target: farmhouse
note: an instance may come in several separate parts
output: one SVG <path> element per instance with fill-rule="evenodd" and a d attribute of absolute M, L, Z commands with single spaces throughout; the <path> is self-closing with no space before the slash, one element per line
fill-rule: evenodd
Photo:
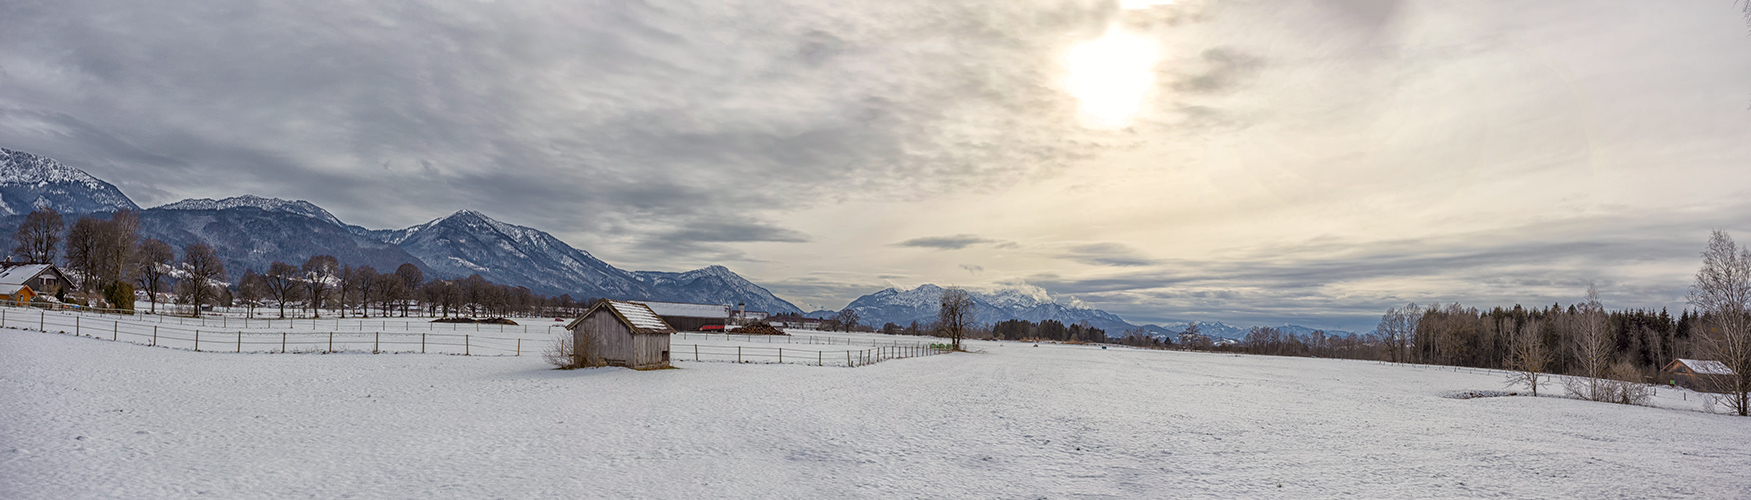
<path fill-rule="evenodd" d="M 704 304 L 635 300 L 630 302 L 646 306 L 676 331 L 699 331 L 708 325 L 727 325 L 731 317 L 731 306 L 719 304 Z"/>
<path fill-rule="evenodd" d="M 1735 373 L 1727 366 L 1719 361 L 1684 359 L 1680 358 L 1671 362 L 1661 370 L 1662 379 L 1668 383 L 1699 391 L 1718 392 L 1719 388 L 1725 387 L 1726 379 Z"/>
<path fill-rule="evenodd" d="M 649 307 L 640 303 L 600 299 L 581 316 L 567 325 L 573 336 L 573 345 L 585 350 L 588 356 L 600 359 L 608 365 L 624 366 L 636 369 L 670 368 L 670 335 L 676 332 Z"/>
<path fill-rule="evenodd" d="M 28 304 L 36 295 L 28 285 L 18 284 L 0 284 L 0 300 L 7 303 L 24 304 Z"/>
<path fill-rule="evenodd" d="M 0 285 L 28 285 L 34 294 L 59 296 L 62 291 L 71 291 L 73 287 L 71 281 L 55 265 L 48 263 L 22 262 L 5 261 L 0 263 Z"/>

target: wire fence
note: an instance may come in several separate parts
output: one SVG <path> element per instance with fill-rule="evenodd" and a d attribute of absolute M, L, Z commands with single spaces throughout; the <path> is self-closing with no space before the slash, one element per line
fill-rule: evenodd
<path fill-rule="evenodd" d="M 714 361 L 744 363 L 792 364 L 852 367 L 863 366 L 889 360 L 938 355 L 952 352 L 948 347 L 938 344 L 898 345 L 881 346 L 852 350 L 826 350 L 776 347 L 687 344 L 671 344 L 671 358 L 699 362 Z"/>
<path fill-rule="evenodd" d="M 349 352 L 445 354 L 476 356 L 515 356 L 544 354 L 560 336 L 544 328 L 538 338 L 511 335 L 371 330 L 365 320 L 353 319 L 356 324 L 336 323 L 337 329 L 263 331 L 275 323 L 253 323 L 245 330 L 240 322 L 227 329 L 217 324 L 207 326 L 153 322 L 149 315 L 103 314 L 87 309 L 24 308 L 0 303 L 0 328 L 26 329 L 203 352 L 264 353 L 334 353 Z M 703 362 L 774 363 L 855 367 L 890 360 L 949 353 L 945 344 L 813 336 L 711 334 L 677 333 L 671 338 L 723 344 L 693 343 L 671 344 L 672 359 Z M 799 347 L 724 345 L 725 343 L 785 343 Z M 446 323 L 422 323 L 418 326 L 442 328 Z M 841 345 L 861 349 L 821 349 Z M 277 326 L 299 326 L 280 322 Z"/>

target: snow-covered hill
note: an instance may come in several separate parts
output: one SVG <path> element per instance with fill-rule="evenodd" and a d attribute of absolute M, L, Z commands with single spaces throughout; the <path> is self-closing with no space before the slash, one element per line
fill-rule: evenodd
<path fill-rule="evenodd" d="M 281 212 L 301 215 L 344 227 L 345 223 L 324 209 L 312 203 L 302 200 L 289 201 L 276 198 L 266 198 L 253 195 L 245 195 L 218 200 L 208 199 L 187 199 L 153 208 L 160 210 L 219 210 L 243 207 L 251 207 L 270 212 Z"/>
<path fill-rule="evenodd" d="M 498 221 L 476 211 L 460 210 L 450 215 L 420 225 L 398 230 L 354 231 L 400 247 L 422 260 L 439 276 L 460 277 L 476 274 L 494 282 L 525 286 L 539 293 L 553 295 L 570 294 L 579 300 L 588 297 L 651 298 L 650 288 L 633 274 L 610 265 L 539 230 Z"/>
<path fill-rule="evenodd" d="M 713 265 L 705 268 L 679 273 L 647 271 L 637 271 L 632 274 L 651 287 L 652 297 L 659 297 L 663 300 L 715 304 L 734 304 L 745 303 L 747 310 L 774 313 L 801 313 L 800 308 L 736 274 L 725 267 Z"/>
<path fill-rule="evenodd" d="M 39 207 L 49 207 L 63 213 L 113 212 L 120 209 L 139 210 L 138 206 L 111 184 L 50 158 L 0 147 L 0 215 L 26 214 Z"/>

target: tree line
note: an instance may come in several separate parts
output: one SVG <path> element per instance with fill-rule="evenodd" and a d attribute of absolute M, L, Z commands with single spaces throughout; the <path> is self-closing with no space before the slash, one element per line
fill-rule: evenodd
<path fill-rule="evenodd" d="M 213 246 L 199 242 L 184 246 L 180 253 L 165 241 L 139 237 L 139 214 L 123 209 L 103 218 L 86 214 L 67 227 L 61 215 L 51 208 L 40 208 L 28 214 L 15 233 L 13 255 L 30 262 L 58 263 L 75 285 L 72 290 L 60 290 L 56 300 L 95 307 L 134 310 L 136 291 L 144 293 L 150 304 L 150 311 L 156 314 L 161 295 L 198 317 L 207 306 L 245 307 L 252 317 L 258 308 L 274 305 L 280 318 L 287 318 L 287 307 L 319 318 L 325 309 L 341 316 L 407 316 L 410 310 L 445 316 L 575 315 L 594 300 L 575 301 L 569 294 L 549 298 L 525 287 L 496 284 L 476 274 L 460 279 L 428 279 L 417 265 L 405 262 L 391 272 L 381 272 L 369 265 L 349 265 L 330 255 L 315 255 L 299 265 L 274 260 L 262 273 L 248 268 L 233 282 Z"/>

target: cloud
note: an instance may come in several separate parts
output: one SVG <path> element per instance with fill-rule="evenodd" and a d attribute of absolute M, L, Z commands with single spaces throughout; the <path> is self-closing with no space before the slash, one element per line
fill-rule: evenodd
<path fill-rule="evenodd" d="M 976 276 L 984 272 L 984 267 L 978 265 L 966 264 L 960 264 L 959 267 L 967 271 L 971 274 Z"/>
<path fill-rule="evenodd" d="M 1185 92 L 1210 93 L 1217 93 L 1235 90 L 1259 72 L 1264 65 L 1263 59 L 1234 48 L 1224 47 L 1216 47 L 1202 51 L 1200 58 L 1206 68 L 1204 72 L 1185 76 L 1172 84 L 1173 89 Z"/>
<path fill-rule="evenodd" d="M 1158 262 L 1145 256 L 1136 250 L 1122 243 L 1110 242 L 1087 244 L 1071 247 L 1063 256 L 1071 260 L 1089 265 L 1127 267 L 1148 266 Z"/>
<path fill-rule="evenodd" d="M 896 243 L 892 246 L 936 249 L 941 250 L 957 250 L 980 244 L 1001 244 L 1000 240 L 986 238 L 971 234 L 959 234 L 950 236 L 920 237 Z"/>

